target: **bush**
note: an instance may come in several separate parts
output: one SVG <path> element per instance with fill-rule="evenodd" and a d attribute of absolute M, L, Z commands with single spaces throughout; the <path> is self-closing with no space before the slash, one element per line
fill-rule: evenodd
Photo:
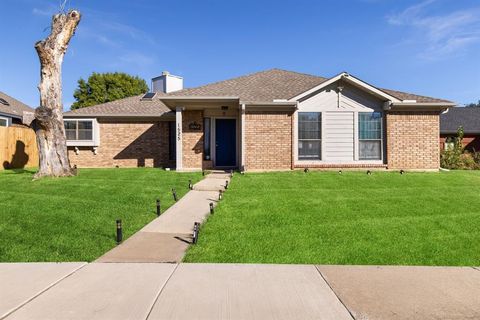
<path fill-rule="evenodd" d="M 469 170 L 476 169 L 480 169 L 480 152 L 475 152 L 471 153 L 464 150 L 463 144 L 462 142 L 464 134 L 463 128 L 459 127 L 457 131 L 457 137 L 453 138 L 447 138 L 447 142 L 453 142 L 453 147 L 447 148 L 441 152 L 441 167 L 449 169 L 464 169 Z"/>

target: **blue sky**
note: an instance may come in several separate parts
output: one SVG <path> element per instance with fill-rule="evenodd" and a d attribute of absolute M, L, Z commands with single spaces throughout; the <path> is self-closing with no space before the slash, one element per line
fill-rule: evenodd
<path fill-rule="evenodd" d="M 387 0 L 260 1 L 193 0 L 189 1 L 152 0 L 69 0 L 66 7 L 79 9 L 83 16 L 77 32 L 69 47 L 63 66 L 64 103 L 67 110 L 74 100 L 73 92 L 80 77 L 87 78 L 91 72 L 121 71 L 141 76 L 150 84 L 150 79 L 165 70 L 184 77 L 186 86 L 190 87 L 275 67 L 329 77 L 342 71 L 346 71 L 376 86 L 450 99 L 461 104 L 480 100 L 480 2 L 476 0 L 427 0 L 423 1 Z M 60 0 L 0 0 L 0 30 L 2 42 L 0 53 L 0 89 L 32 106 L 38 106 L 39 63 L 34 47 L 34 42 L 48 36 L 51 15 L 59 9 Z"/>

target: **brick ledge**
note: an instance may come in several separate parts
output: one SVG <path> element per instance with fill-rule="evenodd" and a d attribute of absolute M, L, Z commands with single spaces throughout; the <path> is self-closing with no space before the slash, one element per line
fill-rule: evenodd
<path fill-rule="evenodd" d="M 303 165 L 297 164 L 293 167 L 296 168 L 327 168 L 331 169 L 354 168 L 372 168 L 387 169 L 387 165 L 385 164 L 305 164 Z"/>

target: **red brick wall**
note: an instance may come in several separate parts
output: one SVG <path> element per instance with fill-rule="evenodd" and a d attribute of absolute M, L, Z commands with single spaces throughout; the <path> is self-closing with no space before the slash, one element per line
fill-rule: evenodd
<path fill-rule="evenodd" d="M 293 117 L 291 111 L 247 111 L 245 117 L 245 170 L 267 170 L 292 169 L 292 121 Z"/>
<path fill-rule="evenodd" d="M 388 112 L 386 116 L 387 153 L 388 169 L 439 169 L 439 114 L 436 112 Z"/>
<path fill-rule="evenodd" d="M 80 151 L 78 155 L 75 154 L 73 147 L 69 147 L 68 151 L 71 164 L 80 167 L 113 167 L 117 166 L 124 167 L 136 167 L 140 166 L 155 167 L 170 167 L 174 166 L 174 161 L 169 160 L 169 138 L 168 122 L 117 122 L 99 121 L 100 137 L 100 145 L 97 149 L 97 156 L 93 152 L 92 147 L 79 147 Z"/>
<path fill-rule="evenodd" d="M 480 135 L 464 135 L 464 137 L 462 141 L 462 143 L 466 150 L 473 152 L 474 151 L 480 151 Z M 457 137 L 455 136 L 457 135 L 454 134 L 450 135 L 441 135 L 440 140 L 440 149 L 443 150 L 444 148 L 444 144 L 447 137 Z"/>
<path fill-rule="evenodd" d="M 183 154 L 183 169 L 202 169 L 203 153 L 203 111 L 184 111 L 182 114 L 182 129 L 183 133 L 182 140 L 183 146 L 182 150 Z M 195 122 L 201 125 L 201 130 L 192 130 L 189 128 L 189 124 Z"/>

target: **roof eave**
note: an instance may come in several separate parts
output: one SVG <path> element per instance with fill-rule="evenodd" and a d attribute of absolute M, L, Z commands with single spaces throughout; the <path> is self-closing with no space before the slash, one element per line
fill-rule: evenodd
<path fill-rule="evenodd" d="M 425 102 L 421 103 L 413 102 L 386 102 L 384 108 L 385 110 L 402 111 L 409 111 L 413 110 L 420 111 L 443 111 L 447 109 L 456 105 L 455 103 L 447 102 Z"/>
<path fill-rule="evenodd" d="M 163 96 L 158 99 L 163 102 L 166 106 L 172 110 L 179 106 L 179 104 L 186 103 L 206 103 L 210 102 L 223 103 L 239 103 L 240 98 L 237 96 Z"/>
<path fill-rule="evenodd" d="M 440 134 L 443 135 L 448 135 L 457 134 L 457 130 L 444 130 L 440 129 Z M 464 129 L 464 135 L 480 135 L 480 131 L 465 131 Z"/>
<path fill-rule="evenodd" d="M 171 115 L 169 111 L 164 113 L 158 114 L 100 114 L 102 113 L 94 114 L 69 114 L 67 113 L 62 116 L 66 119 L 73 118 L 100 118 L 98 117 L 107 118 L 162 118 Z"/>
<path fill-rule="evenodd" d="M 272 101 L 274 102 L 268 101 L 264 102 L 260 101 L 241 101 L 240 104 L 243 104 L 248 107 L 249 106 L 273 106 L 292 107 L 296 107 L 298 103 L 297 101 Z"/>
<path fill-rule="evenodd" d="M 5 112 L 1 112 L 0 110 L 0 116 L 3 116 L 13 118 L 19 119 L 21 120 L 22 118 L 23 117 L 16 114 L 13 114 Z"/>

